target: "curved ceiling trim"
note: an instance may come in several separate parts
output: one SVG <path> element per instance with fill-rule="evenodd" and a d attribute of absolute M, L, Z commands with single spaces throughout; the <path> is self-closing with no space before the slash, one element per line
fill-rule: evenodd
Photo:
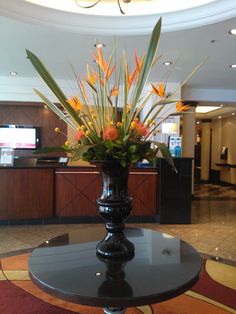
<path fill-rule="evenodd" d="M 62 29 L 70 31 L 88 34 L 109 35 L 138 35 L 150 33 L 159 16 L 158 14 L 142 16 L 95 16 L 61 11 L 40 6 L 21 0 L 12 0 L 10 1 L 0 0 L 0 13 L 5 16 L 27 22 L 56 27 Z M 192 28 L 219 22 L 236 16 L 236 0 L 218 0 L 196 8 L 167 13 L 163 15 L 163 21 L 162 32 L 168 32 Z"/>

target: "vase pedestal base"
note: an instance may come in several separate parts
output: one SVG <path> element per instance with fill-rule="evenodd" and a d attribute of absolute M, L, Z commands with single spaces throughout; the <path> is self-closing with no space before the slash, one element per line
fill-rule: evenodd
<path fill-rule="evenodd" d="M 133 257 L 134 256 L 135 248 L 133 244 L 127 239 L 123 233 L 124 232 L 118 233 L 113 233 L 107 232 L 106 236 L 102 241 L 98 243 L 97 248 L 96 246 L 97 253 L 100 257 L 110 259 L 124 259 L 128 258 L 129 259 Z"/>

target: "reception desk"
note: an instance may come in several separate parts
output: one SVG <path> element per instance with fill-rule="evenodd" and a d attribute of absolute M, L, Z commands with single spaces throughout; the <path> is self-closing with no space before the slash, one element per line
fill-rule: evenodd
<path fill-rule="evenodd" d="M 27 167 L 17 168 L 13 167 L 5 168 L 0 168 L 0 223 L 4 224 L 19 223 L 43 223 L 74 222 L 93 222 L 100 221 L 98 216 L 96 199 L 100 196 L 102 187 L 101 176 L 96 167 L 66 167 L 38 166 L 33 168 Z M 158 213 L 157 202 L 158 178 L 156 170 L 152 168 L 142 169 L 136 168 L 132 168 L 130 172 L 128 186 L 129 190 L 129 194 L 133 199 L 133 208 L 131 216 L 131 220 L 138 222 L 156 221 Z"/>

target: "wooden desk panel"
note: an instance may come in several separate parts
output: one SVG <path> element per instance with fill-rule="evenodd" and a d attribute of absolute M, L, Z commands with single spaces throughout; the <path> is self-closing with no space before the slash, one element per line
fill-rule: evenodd
<path fill-rule="evenodd" d="M 129 176 L 129 180 L 128 184 L 129 194 L 133 199 L 133 208 L 132 215 L 149 216 L 156 216 L 157 214 L 157 173 L 152 171 L 143 172 L 131 171 Z"/>
<path fill-rule="evenodd" d="M 102 186 L 101 176 L 96 168 L 80 169 L 70 169 L 57 169 L 55 177 L 55 191 L 56 199 L 55 203 L 57 216 L 94 216 L 98 215 L 98 206 L 96 200 L 101 194 Z M 128 186 L 129 194 L 133 199 L 133 209 L 131 215 L 140 216 L 157 216 L 157 173 L 153 170 L 144 170 L 130 171 Z"/>
<path fill-rule="evenodd" d="M 63 171 L 59 170 L 60 171 L 56 171 L 55 179 L 56 195 L 55 203 L 57 216 L 97 216 L 97 204 L 96 200 L 99 196 L 101 192 L 101 179 L 100 175 L 98 171 L 87 171 L 67 170 Z"/>
<path fill-rule="evenodd" d="M 18 169 L 14 168 L 10 169 L 0 169 L 0 219 L 30 219 L 46 217 L 51 217 L 53 214 L 53 169 Z"/>

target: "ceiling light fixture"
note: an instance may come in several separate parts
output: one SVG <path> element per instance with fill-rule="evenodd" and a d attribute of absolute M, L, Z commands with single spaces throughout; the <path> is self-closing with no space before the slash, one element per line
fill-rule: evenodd
<path fill-rule="evenodd" d="M 98 43 L 93 45 L 95 46 L 94 47 L 100 48 L 104 48 L 107 46 L 103 43 Z"/>
<path fill-rule="evenodd" d="M 233 115 L 235 115 L 234 111 L 232 114 Z"/>
<path fill-rule="evenodd" d="M 236 68 L 236 64 L 232 64 L 231 63 L 230 68 Z"/>
<path fill-rule="evenodd" d="M 10 74 L 14 76 L 14 75 L 18 75 L 18 72 L 14 71 L 11 71 Z"/>
<path fill-rule="evenodd" d="M 219 119 L 223 118 L 221 117 L 223 116 L 218 116 Z"/>
<path fill-rule="evenodd" d="M 229 34 L 234 35 L 236 35 L 236 29 L 231 29 L 229 32 Z"/>
<path fill-rule="evenodd" d="M 95 6 L 101 2 L 101 0 L 96 0 L 92 3 L 88 5 L 85 5 L 81 4 L 81 0 L 75 0 L 75 3 L 81 8 L 87 9 L 95 7 Z M 122 4 L 126 4 L 131 2 L 131 0 L 116 0 L 121 14 L 125 15 L 125 12 L 122 7 Z"/>
<path fill-rule="evenodd" d="M 196 113 L 207 113 L 221 108 L 221 106 L 197 106 L 196 109 Z"/>
<path fill-rule="evenodd" d="M 163 61 L 163 65 L 168 66 L 172 64 L 172 62 L 168 61 L 164 62 Z"/>

